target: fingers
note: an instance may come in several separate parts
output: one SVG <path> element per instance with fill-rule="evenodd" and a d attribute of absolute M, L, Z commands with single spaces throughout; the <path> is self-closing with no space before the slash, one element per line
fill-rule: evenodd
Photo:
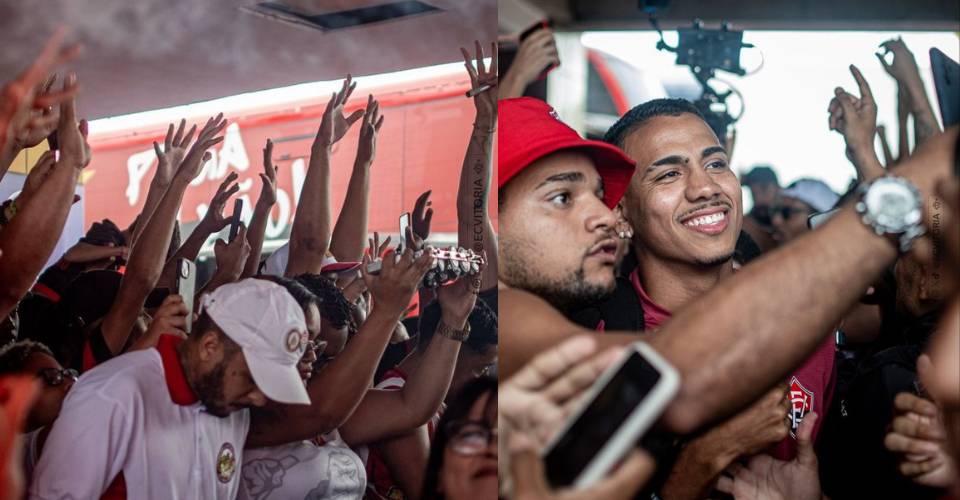
<path fill-rule="evenodd" d="M 550 400 L 560 404 L 582 393 L 586 388 L 590 387 L 605 370 L 617 362 L 622 356 L 622 349 L 610 349 L 584 362 L 579 363 L 549 384 L 543 392 L 544 396 Z"/>
<path fill-rule="evenodd" d="M 928 456 L 936 456 L 940 451 L 940 446 L 937 442 L 921 440 L 895 432 L 891 432 L 886 435 L 884 439 L 884 446 L 888 449 L 896 453 L 921 455 Z"/>
<path fill-rule="evenodd" d="M 172 147 L 173 136 L 174 132 L 174 124 L 170 122 L 164 141 L 164 152 L 170 151 Z"/>
<path fill-rule="evenodd" d="M 37 85 L 56 68 L 74 59 L 79 55 L 81 48 L 80 44 L 72 44 L 62 48 L 62 43 L 68 32 L 66 28 L 61 26 L 51 35 L 40 54 L 28 68 L 15 79 L 20 84 L 30 88 Z M 40 105 L 44 107 L 58 103 L 60 101 Z"/>
<path fill-rule="evenodd" d="M 506 382 L 515 385 L 520 388 L 530 390 L 538 390 L 556 378 L 570 367 L 575 365 L 596 352 L 597 348 L 596 340 L 590 336 L 582 335 L 567 340 L 554 349 L 543 352 L 529 362 L 526 366 Z"/>
<path fill-rule="evenodd" d="M 179 147 L 184 147 L 191 142 L 193 136 L 197 129 L 196 123 L 194 124 L 187 133 L 178 144 Z"/>
<path fill-rule="evenodd" d="M 472 87 L 474 88 L 478 87 L 478 83 L 479 77 L 476 70 L 473 65 L 470 54 L 465 48 L 461 48 L 461 52 L 464 58 L 466 68 L 471 81 Z"/>
<path fill-rule="evenodd" d="M 272 159 L 273 149 L 273 144 L 272 140 L 268 138 L 265 146 L 263 149 L 263 162 L 264 168 L 266 175 L 272 179 L 275 178 L 276 171 L 273 165 Z"/>
<path fill-rule="evenodd" d="M 387 237 L 377 248 L 377 255 L 379 255 L 383 253 L 389 246 L 392 239 L 391 235 Z"/>
<path fill-rule="evenodd" d="M 929 425 L 919 420 L 902 416 L 893 419 L 893 432 L 909 437 L 925 440 L 934 440 L 939 441 L 946 438 L 944 432 L 936 425 Z"/>
<path fill-rule="evenodd" d="M 346 119 L 348 127 L 351 126 L 365 115 L 365 110 L 360 109 L 355 111 L 350 115 Z"/>
<path fill-rule="evenodd" d="M 815 466 L 817 463 L 817 458 L 813 446 L 813 441 L 812 437 L 815 425 L 819 417 L 816 412 L 810 412 L 802 421 L 797 432 L 797 451 L 796 460 L 801 464 Z"/>
<path fill-rule="evenodd" d="M 76 126 L 77 123 L 75 101 L 72 96 L 60 102 L 60 126 Z M 69 73 L 64 80 L 62 92 L 65 94 L 75 92 L 77 85 L 77 78 L 75 73 Z"/>
<path fill-rule="evenodd" d="M 172 141 L 172 144 L 177 145 L 181 144 L 186 123 L 186 119 L 181 119 L 181 120 Z"/>
<path fill-rule="evenodd" d="M 476 64 L 478 74 L 482 75 L 486 73 L 486 69 L 484 63 L 484 57 L 482 45 L 481 46 L 480 42 L 475 40 Z"/>
<path fill-rule="evenodd" d="M 930 401 L 910 393 L 902 392 L 895 397 L 894 404 L 895 408 L 902 412 L 910 412 L 929 417 L 937 417 L 939 411 L 936 405 Z M 922 361 L 918 361 L 919 366 Z"/>
<path fill-rule="evenodd" d="M 491 63 L 490 68 L 488 73 L 493 75 L 497 75 L 498 71 L 498 50 L 496 42 L 491 42 Z"/>
<path fill-rule="evenodd" d="M 238 232 L 236 238 L 230 243 L 242 245 L 246 244 L 247 240 L 246 236 L 247 232 L 247 228 L 245 224 L 241 222 L 239 226 Z"/>
<path fill-rule="evenodd" d="M 859 70 L 855 65 L 850 65 L 849 68 L 854 77 L 857 82 L 860 92 L 861 100 L 871 103 L 874 101 L 871 89 L 869 85 Z"/>

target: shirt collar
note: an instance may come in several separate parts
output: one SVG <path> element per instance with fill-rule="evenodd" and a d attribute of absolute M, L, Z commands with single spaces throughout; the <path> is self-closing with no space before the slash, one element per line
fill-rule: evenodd
<path fill-rule="evenodd" d="M 186 406 L 196 404 L 199 400 L 187 381 L 186 376 L 177 351 L 177 347 L 184 339 L 174 335 L 165 334 L 160 336 L 157 347 L 161 358 L 168 390 L 172 401 L 179 405 Z"/>

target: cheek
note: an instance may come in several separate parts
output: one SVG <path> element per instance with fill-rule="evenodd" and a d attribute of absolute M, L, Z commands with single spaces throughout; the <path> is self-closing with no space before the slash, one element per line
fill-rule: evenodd
<path fill-rule="evenodd" d="M 441 473 L 441 479 L 445 492 L 449 494 L 455 492 L 449 490 L 459 490 L 463 489 L 469 480 L 472 474 L 471 459 L 459 456 L 448 449 L 445 450 L 444 461 Z"/>

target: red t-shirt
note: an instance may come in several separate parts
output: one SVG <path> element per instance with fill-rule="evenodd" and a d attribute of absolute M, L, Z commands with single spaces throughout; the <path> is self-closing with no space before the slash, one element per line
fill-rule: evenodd
<path fill-rule="evenodd" d="M 788 415 L 791 423 L 790 435 L 769 451 L 772 456 L 780 460 L 792 460 L 796 453 L 796 432 L 800 423 L 809 412 L 814 411 L 820 416 L 816 421 L 812 437 L 815 442 L 831 402 L 836 380 L 834 339 L 832 335 L 827 337 L 817 349 L 790 377 L 790 396 L 792 406 Z M 671 317 L 671 313 L 657 304 L 646 294 L 639 280 L 638 270 L 636 268 L 630 275 L 630 280 L 639 298 L 644 316 L 644 326 L 646 331 L 653 331 Z"/>

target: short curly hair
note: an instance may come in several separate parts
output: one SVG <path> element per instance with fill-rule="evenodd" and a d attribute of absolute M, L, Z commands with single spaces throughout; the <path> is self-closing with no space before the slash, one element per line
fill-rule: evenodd
<path fill-rule="evenodd" d="M 303 285 L 317 297 L 317 301 L 321 316 L 337 329 L 346 327 L 351 335 L 356 332 L 358 326 L 354 323 L 351 313 L 351 305 L 342 292 L 332 280 L 318 274 L 304 273 L 293 278 L 298 282 Z"/>
<path fill-rule="evenodd" d="M 28 360 L 34 353 L 41 353 L 49 356 L 55 358 L 53 352 L 45 344 L 30 340 L 24 340 L 9 344 L 0 349 L 0 375 L 5 374 L 22 373 Z"/>

